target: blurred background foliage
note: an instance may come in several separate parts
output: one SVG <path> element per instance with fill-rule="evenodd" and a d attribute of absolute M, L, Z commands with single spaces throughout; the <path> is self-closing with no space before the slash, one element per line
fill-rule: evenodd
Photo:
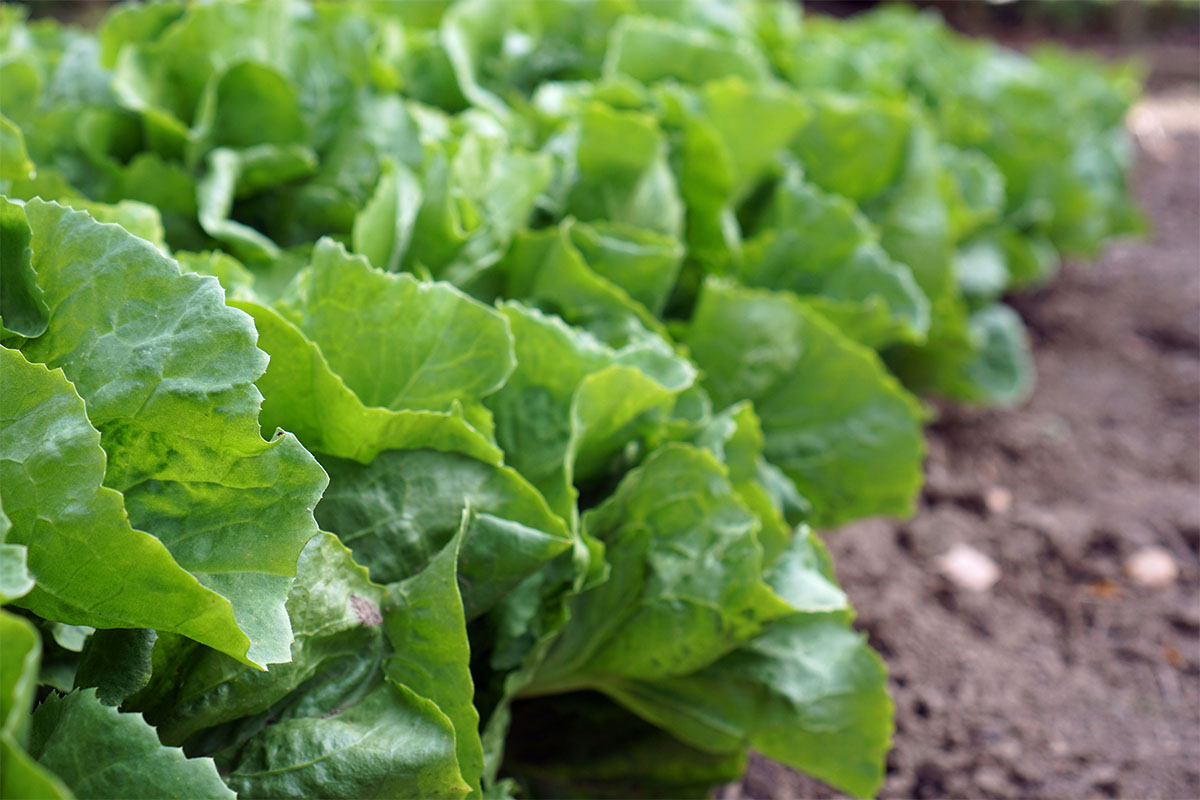
<path fill-rule="evenodd" d="M 1089 34 L 1133 40 L 1167 32 L 1194 33 L 1200 25 L 1200 0 L 950 0 L 908 0 L 907 5 L 939 10 L 951 25 L 967 33 L 994 33 L 998 31 L 1034 36 L 1078 35 Z M 861 12 L 882 3 L 871 0 L 813 0 L 804 4 L 808 10 L 842 16 Z"/>
<path fill-rule="evenodd" d="M 1194 34 L 1200 26 L 1200 0 L 904 0 L 902 4 L 935 8 L 955 27 L 967 33 L 994 33 L 998 30 L 1023 35 L 1044 36 L 1094 34 L 1132 41 L 1164 33 Z M 83 25 L 96 21 L 119 0 L 17 0 L 18 4 L 30 6 L 32 18 L 49 16 Z M 802 3 L 808 11 L 844 16 L 860 13 L 883 3 L 876 0 L 812 0 Z"/>

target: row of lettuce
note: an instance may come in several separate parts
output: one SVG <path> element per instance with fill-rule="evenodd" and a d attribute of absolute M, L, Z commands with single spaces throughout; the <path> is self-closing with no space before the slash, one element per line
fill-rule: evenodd
<path fill-rule="evenodd" d="M 1051 277 L 1061 254 L 1086 254 L 1141 223 L 1127 196 L 1123 119 L 1137 76 L 1050 52 L 1028 58 L 953 36 L 932 18 L 891 10 L 840 23 L 801 18 L 792 4 L 693 0 L 484 0 L 321 4 L 225 1 L 118 6 L 93 34 L 25 20 L 12 6 L 0 10 L 0 368 L 0 602 L 0 741 L 4 797 L 501 797 L 507 794 L 693 796 L 740 774 L 750 747 L 859 796 L 878 789 L 893 728 L 882 663 L 861 637 L 812 529 L 912 509 L 921 480 L 923 410 L 910 391 L 975 402 L 1016 403 L 1030 390 L 1030 362 L 1021 322 L 998 298 Z"/>

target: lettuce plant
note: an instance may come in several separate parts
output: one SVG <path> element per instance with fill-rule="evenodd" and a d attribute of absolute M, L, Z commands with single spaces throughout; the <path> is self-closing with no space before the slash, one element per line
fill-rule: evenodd
<path fill-rule="evenodd" d="M 1050 277 L 1060 253 L 1086 253 L 1140 223 L 1127 195 L 1122 117 L 1137 88 L 1135 76 L 1050 52 L 1027 58 L 953 36 L 932 18 L 892 10 L 841 23 L 803 19 L 790 3 L 637 0 L 460 0 L 456 2 L 166 2 L 115 7 L 95 32 L 75 31 L 0 8 L 0 603 L 0 784 L 5 797 L 315 797 L 694 796 L 739 775 L 751 747 L 857 796 L 877 790 L 893 729 L 884 666 L 859 633 L 815 528 L 912 511 L 921 480 L 923 408 L 912 391 L 974 402 L 1019 403 L 1032 380 L 1024 330 L 1002 295 Z"/>

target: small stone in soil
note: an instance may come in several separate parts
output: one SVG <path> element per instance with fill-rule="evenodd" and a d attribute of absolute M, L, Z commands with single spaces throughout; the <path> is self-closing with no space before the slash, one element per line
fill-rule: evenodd
<path fill-rule="evenodd" d="M 1005 513 L 1011 509 L 1013 501 L 1013 495 L 1011 491 L 1005 487 L 1001 486 L 992 486 L 985 492 L 984 499 L 985 505 L 989 512 L 995 515 L 1000 515 Z"/>
<path fill-rule="evenodd" d="M 1022 747 L 1020 741 L 1014 738 L 1005 738 L 990 747 L 990 752 L 996 757 L 1006 762 L 1019 762 L 1022 754 Z"/>
<path fill-rule="evenodd" d="M 1124 567 L 1126 574 L 1137 584 L 1152 588 L 1164 588 L 1174 583 L 1178 575 L 1178 567 L 1174 558 L 1170 552 L 1160 546 L 1147 546 L 1139 549 L 1126 560 Z"/>
<path fill-rule="evenodd" d="M 939 571 L 958 587 L 975 592 L 984 592 L 991 588 L 1000 578 L 1000 569 L 992 559 L 977 549 L 969 545 L 958 543 L 937 559 L 936 564 Z"/>
<path fill-rule="evenodd" d="M 1004 795 L 1009 793 L 1009 781 L 1004 771 L 995 767 L 981 767 L 975 771 L 974 782 L 977 787 L 991 793 Z"/>

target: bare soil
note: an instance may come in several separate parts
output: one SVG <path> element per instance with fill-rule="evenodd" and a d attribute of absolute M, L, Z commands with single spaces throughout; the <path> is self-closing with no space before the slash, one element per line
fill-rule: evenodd
<path fill-rule="evenodd" d="M 1143 240 L 1113 244 L 1097 264 L 1070 264 L 1046 290 L 1011 299 L 1030 326 L 1040 382 L 1029 404 L 1015 411 L 946 407 L 932 428 L 927 485 L 917 517 L 907 522 L 867 521 L 828 535 L 840 579 L 859 611 L 858 624 L 889 665 L 897 728 L 882 797 L 1200 798 L 1200 85 L 1187 83 L 1156 91 L 1132 115 L 1141 151 L 1135 178 L 1137 192 L 1156 229 Z M 765 759 L 755 759 L 744 781 L 721 789 L 721 800 L 839 796 L 828 788 Z M 935 559 L 956 543 L 970 544 L 996 561 L 1003 575 L 993 588 L 981 594 L 957 588 L 938 573 Z M 1152 544 L 1168 549 L 1179 567 L 1179 578 L 1165 589 L 1141 588 L 1124 571 L 1125 560 L 1138 549 Z M 1009 492 L 1010 508 L 986 499 Z"/>

